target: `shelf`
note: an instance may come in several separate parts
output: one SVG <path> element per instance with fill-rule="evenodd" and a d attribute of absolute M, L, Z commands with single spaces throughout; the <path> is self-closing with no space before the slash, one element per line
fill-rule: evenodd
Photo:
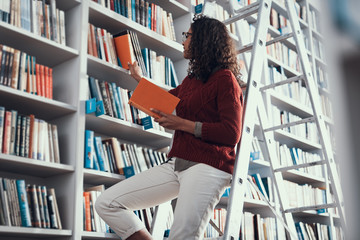
<path fill-rule="evenodd" d="M 283 130 L 278 130 L 274 131 L 274 136 L 275 140 L 280 142 L 283 143 L 285 142 L 289 148 L 294 147 L 303 149 L 305 151 L 310 151 L 319 150 L 321 149 L 321 145 L 319 143 L 315 143 L 311 141 L 297 136 L 293 134 L 287 132 Z"/>
<path fill-rule="evenodd" d="M 78 56 L 79 52 L 76 50 L 66 46 L 60 44 L 53 41 L 37 35 L 24 29 L 19 28 L 4 22 L 0 22 L 0 34 L 1 38 L 0 43 L 25 52 L 30 55 L 36 57 L 36 62 L 49 67 L 53 67 L 69 60 Z"/>
<path fill-rule="evenodd" d="M 105 185 L 107 186 L 111 186 L 119 182 L 120 181 L 125 179 L 125 176 L 123 175 L 116 174 L 97 170 L 87 169 L 84 168 L 84 183 L 88 184 L 97 185 L 100 183 Z"/>
<path fill-rule="evenodd" d="M 0 153 L 0 159 L 1 171 L 4 171 L 29 175 L 33 176 L 42 177 L 50 177 L 55 175 L 59 175 L 74 172 L 74 167 L 69 165 L 41 161 L 39 160 L 11 155 L 4 154 Z"/>
<path fill-rule="evenodd" d="M 260 200 L 245 198 L 244 201 L 244 211 L 246 211 L 254 213 L 258 213 L 262 215 L 263 216 L 271 216 L 273 217 L 274 215 L 266 202 Z M 228 197 L 222 197 L 216 207 L 217 208 L 224 208 L 226 209 L 228 201 Z"/>
<path fill-rule="evenodd" d="M 127 18 L 94 2 L 90 1 L 89 4 L 89 22 L 93 24 L 98 27 L 104 28 L 112 34 L 115 34 L 127 29 L 130 30 L 135 31 L 137 34 L 141 48 L 146 47 L 153 50 L 157 52 L 158 55 L 163 55 L 169 57 L 173 61 L 183 60 L 183 47 L 180 43 L 173 41 L 168 38 L 157 33 Z"/>
<path fill-rule="evenodd" d="M 47 229 L 45 229 L 32 227 L 28 227 L 0 226 L 0 239 L 5 239 L 1 237 L 20 237 L 38 239 L 45 239 L 63 237 L 68 237 L 72 236 L 72 231 L 70 230 Z"/>
<path fill-rule="evenodd" d="M 318 187 L 326 187 L 325 183 L 325 179 L 322 177 L 315 176 L 311 174 L 303 172 L 296 170 L 290 170 L 282 173 L 284 180 L 286 180 L 300 184 L 309 184 Z"/>
<path fill-rule="evenodd" d="M 110 233 L 92 232 L 82 231 L 82 239 L 97 239 L 101 240 L 106 239 L 114 239 L 118 240 L 120 238 L 114 233 Z"/>
<path fill-rule="evenodd" d="M 179 17 L 183 16 L 190 13 L 189 7 L 186 6 L 176 0 L 160 1 L 154 0 L 150 0 L 147 2 L 151 3 L 155 3 L 155 4 L 160 6 L 167 12 L 171 12 L 174 20 Z"/>
<path fill-rule="evenodd" d="M 114 65 L 103 60 L 90 55 L 87 56 L 88 62 L 87 60 L 88 68 L 88 75 L 97 78 L 97 79 L 115 83 L 122 88 L 130 90 L 134 90 L 138 84 L 135 79 L 130 76 L 129 71 L 119 66 Z M 172 87 L 155 83 L 155 84 L 159 86 L 165 90 L 169 91 Z"/>
<path fill-rule="evenodd" d="M 330 225 L 330 222 L 329 213 L 323 213 L 319 214 L 314 210 L 312 211 L 308 211 L 296 213 L 293 214 L 295 222 L 296 221 L 301 221 L 313 223 L 319 223 L 327 225 Z M 334 223 L 336 226 L 340 226 L 340 219 L 338 216 L 334 216 L 333 219 L 334 219 Z"/>
<path fill-rule="evenodd" d="M 136 80 L 131 77 L 128 70 L 125 69 L 119 66 L 114 65 L 105 61 L 90 55 L 88 55 L 87 58 L 87 69 L 88 75 L 96 78 L 100 80 L 114 82 L 121 87 L 129 90 L 133 90 L 136 88 L 137 84 Z"/>
<path fill-rule="evenodd" d="M 283 95 L 279 93 L 274 90 L 269 90 L 270 94 L 272 98 L 272 103 L 277 106 L 284 110 L 288 111 L 302 118 L 307 118 L 313 116 L 313 113 L 311 108 L 306 106 L 291 98 Z"/>
<path fill-rule="evenodd" d="M 1 106 L 4 106 L 5 108 L 17 110 L 23 114 L 34 114 L 38 118 L 48 121 L 68 114 L 75 113 L 77 110 L 77 108 L 68 104 L 54 100 L 39 96 L 24 92 L 22 92 L 19 90 L 4 86 L 0 86 L 0 98 Z"/>
<path fill-rule="evenodd" d="M 148 146 L 157 149 L 163 148 L 169 146 L 172 138 L 172 134 L 152 129 L 147 130 L 143 130 L 143 126 L 132 123 L 119 119 L 113 118 L 109 116 L 104 115 L 97 117 L 94 115 L 87 115 L 86 120 L 86 129 L 92 130 L 96 133 L 114 137 L 127 141 L 134 142 L 138 144 Z"/>
<path fill-rule="evenodd" d="M 59 1 L 56 1 L 56 7 L 60 9 L 65 11 L 73 8 L 79 5 L 80 3 L 81 5 L 81 0 L 63 0 Z"/>
<path fill-rule="evenodd" d="M 268 63 L 268 65 L 272 66 L 272 65 L 276 66 L 280 66 L 283 67 L 285 75 L 288 77 L 291 77 L 301 75 L 301 73 L 297 71 L 296 70 L 291 68 L 280 61 L 269 55 L 267 55 Z"/>

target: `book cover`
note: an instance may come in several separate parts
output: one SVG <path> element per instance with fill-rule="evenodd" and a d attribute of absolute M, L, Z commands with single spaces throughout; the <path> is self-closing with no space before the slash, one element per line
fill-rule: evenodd
<path fill-rule="evenodd" d="M 143 78 L 142 78 L 138 85 L 134 91 L 129 101 L 130 105 L 137 108 L 142 111 L 155 118 L 159 118 L 160 116 L 149 109 L 153 108 L 165 113 L 170 114 L 173 112 L 178 103 L 179 103 L 180 99 L 169 93 L 158 86 L 154 84 Z"/>
<path fill-rule="evenodd" d="M 113 36 L 115 47 L 118 59 L 122 67 L 128 70 L 129 69 L 128 64 L 128 63 L 132 63 L 136 60 L 133 47 L 131 42 L 130 33 L 127 31 L 119 33 Z"/>

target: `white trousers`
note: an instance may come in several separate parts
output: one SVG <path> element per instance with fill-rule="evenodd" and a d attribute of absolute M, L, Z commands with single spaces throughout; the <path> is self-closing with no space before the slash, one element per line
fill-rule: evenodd
<path fill-rule="evenodd" d="M 122 239 L 126 239 L 134 233 L 146 227 L 132 211 L 152 207 L 171 200 L 177 198 L 176 207 L 174 214 L 174 221 L 170 231 L 169 240 L 195 240 L 202 239 L 204 234 L 205 229 L 210 219 L 214 209 L 224 191 L 230 184 L 231 174 L 225 172 L 205 164 L 198 164 L 180 172 L 174 170 L 174 161 L 172 160 L 164 164 L 152 168 L 118 183 L 104 191 L 96 202 L 96 211 L 101 217 Z"/>

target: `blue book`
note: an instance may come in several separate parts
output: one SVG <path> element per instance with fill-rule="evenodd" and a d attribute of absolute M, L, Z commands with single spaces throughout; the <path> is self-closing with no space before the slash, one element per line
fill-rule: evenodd
<path fill-rule="evenodd" d="M 113 98 L 114 106 L 114 108 L 117 110 L 113 112 L 116 112 L 117 116 L 117 118 L 122 119 L 123 119 L 123 117 L 120 107 L 120 103 L 118 94 L 117 89 L 117 87 L 115 83 L 109 83 L 109 92 L 111 89 Z"/>
<path fill-rule="evenodd" d="M 144 48 L 142 49 L 141 50 L 142 56 L 144 60 L 145 67 L 147 72 L 147 75 L 151 78 L 153 77 L 151 77 L 152 75 L 150 70 L 149 56 L 149 52 L 148 48 Z"/>
<path fill-rule="evenodd" d="M 135 7 L 136 3 L 136 0 L 131 0 L 131 13 L 132 17 L 131 15 L 133 21 L 136 22 L 136 5 Z"/>
<path fill-rule="evenodd" d="M 92 159 L 93 163 L 93 169 L 96 170 L 100 170 L 99 162 L 97 156 L 95 152 L 95 145 L 93 140 L 92 145 L 93 143 L 92 152 L 93 150 L 92 154 L 93 160 Z"/>
<path fill-rule="evenodd" d="M 299 162 L 297 153 L 296 148 L 290 148 L 290 152 L 293 162 L 294 165 L 297 165 L 298 163 Z"/>
<path fill-rule="evenodd" d="M 121 115 L 123 120 L 125 120 L 125 114 L 124 110 L 125 112 L 124 105 L 122 99 L 121 89 L 120 87 L 116 87 L 116 90 L 119 102 L 120 111 L 120 115 Z"/>
<path fill-rule="evenodd" d="M 257 173 L 250 176 L 254 177 L 256 184 L 261 192 L 268 201 L 269 199 L 269 198 L 267 194 L 266 190 L 264 186 L 259 173 Z"/>
<path fill-rule="evenodd" d="M 89 169 L 93 169 L 94 168 L 93 155 L 94 152 L 93 145 L 94 132 L 90 130 L 85 130 L 85 143 L 84 150 L 85 148 L 84 157 L 84 167 Z"/>
<path fill-rule="evenodd" d="M 175 69 L 173 62 L 170 59 L 170 75 L 171 87 L 175 87 L 174 88 L 178 86 L 179 84 L 179 83 Z"/>
<path fill-rule="evenodd" d="M 25 184 L 25 180 L 21 180 L 16 180 L 16 184 L 18 196 L 21 219 L 21 222 L 23 227 L 30 227 L 32 226 L 30 212 L 27 196 L 26 188 Z"/>
<path fill-rule="evenodd" d="M 102 141 L 100 136 L 96 136 L 97 137 L 94 137 L 95 155 L 97 156 L 98 164 L 99 162 L 99 167 L 101 171 L 108 171 L 105 166 L 105 155 L 104 150 L 102 145 Z"/>
<path fill-rule="evenodd" d="M 151 6 L 149 6 L 148 11 L 148 28 L 151 29 L 152 27 L 151 17 L 152 11 L 151 10 Z"/>
<path fill-rule="evenodd" d="M 96 98 L 96 101 L 99 101 L 103 99 L 101 97 L 100 99 L 100 95 L 99 90 L 97 86 L 96 81 L 94 77 L 90 77 L 88 78 L 89 82 L 89 86 L 91 95 L 92 98 Z"/>

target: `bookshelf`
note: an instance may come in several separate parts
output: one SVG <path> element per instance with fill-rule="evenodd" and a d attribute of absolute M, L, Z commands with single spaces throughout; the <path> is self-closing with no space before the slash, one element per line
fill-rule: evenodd
<path fill-rule="evenodd" d="M 38 118 L 57 125 L 59 137 L 60 155 L 60 163 L 54 163 L 0 153 L 0 176 L 17 179 L 25 179 L 27 183 L 36 184 L 46 184 L 47 188 L 54 187 L 56 191 L 56 196 L 62 222 L 62 229 L 55 229 L 29 228 L 9 226 L 0 226 L 0 238 L 23 239 L 45 239 L 49 238 L 66 239 L 117 239 L 116 234 L 83 231 L 83 192 L 84 188 L 103 184 L 108 187 L 124 179 L 123 175 L 89 169 L 84 169 L 84 133 L 86 129 L 93 130 L 97 135 L 105 138 L 115 137 L 121 141 L 155 149 L 162 149 L 171 145 L 172 133 L 152 129 L 144 130 L 142 126 L 104 115 L 98 117 L 85 113 L 85 102 L 89 97 L 88 75 L 105 81 L 114 82 L 119 86 L 131 90 L 135 90 L 136 82 L 129 75 L 127 70 L 90 55 L 87 51 L 87 34 L 89 22 L 114 34 L 126 29 L 136 32 L 139 39 L 140 46 L 152 49 L 159 55 L 163 55 L 172 59 L 179 81 L 186 75 L 187 61 L 183 59 L 183 48 L 181 44 L 181 32 L 187 30 L 191 20 L 191 9 L 189 0 L 149 1 L 158 5 L 168 12 L 172 13 L 175 29 L 176 41 L 171 40 L 91 0 L 57 0 L 56 7 L 65 13 L 66 44 L 61 44 L 5 22 L 0 21 L 0 44 L 14 48 L 36 57 L 36 62 L 53 68 L 53 100 L 17 90 L 0 84 L 0 105 L 11 110 L 16 110 L 22 114 L 33 114 Z M 161 85 L 162 88 L 169 90 L 169 86 Z"/>
<path fill-rule="evenodd" d="M 319 88 L 319 94 L 326 99 L 322 109 L 325 115 L 325 120 L 331 132 L 333 131 L 333 123 L 331 111 L 331 104 L 329 101 L 331 94 L 327 78 L 327 73 L 328 69 L 325 59 L 327 59 L 324 53 L 323 46 L 326 40 L 322 35 L 322 30 L 320 18 L 322 11 L 317 1 L 303 0 L 297 0 L 298 7 L 307 13 L 303 19 L 299 19 L 300 25 L 304 35 L 307 52 L 317 84 Z M 285 112 L 289 112 L 303 119 L 313 116 L 312 110 L 310 106 L 298 101 L 295 97 L 291 98 L 288 89 L 285 95 L 281 86 L 273 89 L 265 91 L 263 96 L 266 101 L 269 119 L 279 118 L 272 110 L 274 106 Z M 286 62 L 283 55 L 280 51 L 286 47 L 286 51 L 297 50 L 292 37 L 281 44 L 283 45 L 275 45 L 275 49 L 268 51 L 264 66 L 263 86 L 270 83 L 265 80 L 270 78 L 269 70 L 269 66 L 281 69 L 282 74 L 288 78 L 295 77 L 301 75 L 301 69 L 296 67 L 291 67 L 292 62 Z M 316 154 L 320 153 L 321 147 L 320 143 L 313 139 L 308 139 L 303 136 L 289 132 L 284 129 L 274 131 L 274 138 L 280 145 L 284 144 L 289 148 L 298 148 L 305 152 Z M 302 185 L 307 184 L 315 188 L 326 189 L 326 196 L 332 195 L 329 190 L 330 183 L 327 176 L 326 169 L 321 165 L 323 174 L 321 176 L 296 170 L 288 170 L 283 173 L 283 179 Z M 340 220 L 333 210 L 329 208 L 329 212 L 323 213 L 319 213 L 307 211 L 294 214 L 294 222 L 317 223 L 329 226 L 335 239 L 338 239 L 334 227 L 340 227 Z M 256 21 L 256 17 L 246 17 L 246 22 L 241 22 L 242 31 L 239 35 L 234 32 L 234 38 L 240 47 L 249 43 L 250 36 L 255 35 L 251 25 Z M 259 165 L 258 163 L 250 162 L 249 169 L 249 175 L 258 172 L 263 177 L 267 177 L 270 175 L 268 162 L 264 161 L 264 164 Z M 272 1 L 272 9 L 282 16 L 287 16 L 285 5 L 283 1 Z M 257 210 L 248 208 L 248 199 L 244 203 L 244 211 L 249 211 L 254 214 L 258 213 L 263 217 L 267 217 L 267 212 L 259 205 Z M 286 26 L 282 29 L 271 25 L 268 32 L 273 39 L 280 36 L 285 29 L 286 32 Z M 245 66 L 250 63 L 250 57 L 248 52 L 240 56 L 245 62 Z M 278 236 L 282 235 L 282 225 L 277 220 L 278 230 L 277 228 Z M 261 139 L 259 131 L 255 128 L 254 135 Z M 278 199 L 275 198 L 274 206 L 278 205 Z M 281 26 L 283 23 L 280 19 L 277 23 Z M 280 125 L 280 118 L 279 123 L 273 126 Z M 332 202 L 328 197 L 327 201 Z M 221 12 L 217 14 L 222 16 Z"/>

